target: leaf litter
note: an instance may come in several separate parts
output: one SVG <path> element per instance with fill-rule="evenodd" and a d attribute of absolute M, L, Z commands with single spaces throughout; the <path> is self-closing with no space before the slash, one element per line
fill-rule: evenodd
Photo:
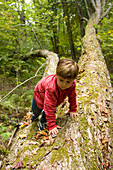
<path fill-rule="evenodd" d="M 43 146 L 46 151 L 47 148 L 45 147 L 53 145 L 54 141 L 55 143 L 55 138 L 54 138 L 50 135 L 49 134 L 48 128 L 47 130 L 46 128 L 42 131 L 37 131 L 36 135 L 34 135 L 34 137 L 30 142 L 29 140 L 28 145 L 36 145 L 38 146 L 34 149 L 33 149 L 31 153 L 34 155 L 37 155 L 37 152 L 40 148 L 41 147 Z M 21 123 L 20 128 L 24 128 L 24 127 L 29 125 L 30 123 L 30 119 L 31 115 L 30 114 L 26 114 L 28 115 L 24 116 L 24 123 Z M 54 146 L 46 152 L 42 159 L 43 161 L 47 155 L 53 150 L 58 150 L 59 148 L 59 146 Z M 23 167 L 23 163 L 21 160 L 20 162 L 16 162 L 14 166 L 12 166 L 12 169 L 16 169 L 21 168 Z M 26 139 L 27 139 L 27 134 L 23 134 L 25 133 L 21 134 L 20 133 L 19 138 L 23 140 Z"/>
<path fill-rule="evenodd" d="M 44 146 L 49 146 L 53 144 L 55 140 L 55 138 L 54 140 L 50 134 L 49 136 L 48 130 L 46 128 L 42 131 L 38 131 L 34 137 L 36 140 L 40 140 L 41 143 L 40 144 L 37 142 L 31 142 L 28 144 L 34 144 L 34 143 L 38 145 L 39 147 Z M 22 128 L 29 125 L 30 117 L 31 117 L 31 113 L 29 113 L 25 116 L 24 117 L 24 123 L 21 124 L 20 128 Z M 25 134 L 20 134 L 19 137 L 21 139 L 23 139 L 27 137 L 27 135 Z"/>

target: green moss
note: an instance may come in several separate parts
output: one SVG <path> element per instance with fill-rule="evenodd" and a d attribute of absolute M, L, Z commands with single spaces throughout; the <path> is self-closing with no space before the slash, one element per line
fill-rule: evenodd
<path fill-rule="evenodd" d="M 23 154 L 26 150 L 30 150 L 30 148 L 31 147 L 28 146 L 24 147 L 23 152 Z M 20 152 L 21 152 L 21 151 L 20 150 Z"/>
<path fill-rule="evenodd" d="M 35 156 L 34 154 L 32 159 L 35 165 L 36 162 L 41 162 L 41 161 L 45 154 L 45 151 L 46 153 L 49 149 L 46 150 L 46 152 L 42 146 L 37 152 L 37 154 Z"/>
<path fill-rule="evenodd" d="M 85 115 L 82 115 L 82 117 L 79 117 L 78 122 L 79 120 L 79 129 L 83 131 L 84 132 L 85 130 L 85 134 L 88 126 L 88 122 L 87 119 Z"/>
<path fill-rule="evenodd" d="M 37 148 L 37 145 L 31 145 L 30 148 L 32 150 Z"/>
<path fill-rule="evenodd" d="M 34 134 L 35 136 L 38 130 L 37 123 L 38 122 L 33 122 L 29 129 L 29 132 L 27 134 L 27 138 L 28 140 L 33 138 L 34 136 Z"/>
<path fill-rule="evenodd" d="M 32 156 L 28 155 L 27 156 L 23 158 L 23 165 L 25 166 L 28 162 L 29 159 L 30 161 L 31 157 Z"/>
<path fill-rule="evenodd" d="M 71 168 L 74 169 L 78 169 L 79 165 L 79 163 L 76 159 L 75 156 L 73 159 Z"/>
<path fill-rule="evenodd" d="M 52 154 L 51 163 L 52 164 L 57 161 L 60 161 L 62 157 L 62 161 L 64 157 L 68 160 L 67 161 L 69 160 L 69 156 L 68 151 L 66 147 L 61 147 L 57 150 L 53 150 Z"/>
<path fill-rule="evenodd" d="M 26 163 L 32 160 L 32 166 L 36 164 L 38 161 L 40 163 L 45 154 L 45 152 L 47 152 L 48 149 L 49 151 L 49 147 L 46 151 L 44 149 L 43 147 L 39 148 L 39 150 L 37 150 L 37 154 L 36 155 L 31 153 L 32 154 L 30 154 L 25 157 L 24 157 L 23 161 L 24 165 L 28 164 Z M 31 152 L 34 150 L 30 148 L 30 152 Z"/>

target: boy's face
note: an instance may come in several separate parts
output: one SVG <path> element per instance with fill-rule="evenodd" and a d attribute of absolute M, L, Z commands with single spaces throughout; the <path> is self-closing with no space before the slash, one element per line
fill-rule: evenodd
<path fill-rule="evenodd" d="M 66 79 L 68 78 L 65 79 L 60 76 L 57 75 L 57 85 L 63 90 L 67 89 L 68 88 L 72 85 L 73 81 L 73 79 Z"/>

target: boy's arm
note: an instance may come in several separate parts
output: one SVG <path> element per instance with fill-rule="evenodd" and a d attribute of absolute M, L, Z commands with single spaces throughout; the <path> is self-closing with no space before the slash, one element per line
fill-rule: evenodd
<path fill-rule="evenodd" d="M 68 100 L 70 104 L 69 108 L 69 112 L 71 112 L 76 113 L 77 109 L 77 105 L 76 94 L 76 84 L 73 88 L 72 86 L 72 89 L 69 94 L 68 96 Z"/>
<path fill-rule="evenodd" d="M 56 115 L 54 114 L 57 103 L 57 99 L 55 95 L 55 91 L 54 93 L 51 89 L 47 89 L 45 92 L 44 106 L 44 110 L 46 115 L 47 124 L 48 128 L 49 131 L 55 128 L 56 126 L 57 128 L 56 121 Z"/>

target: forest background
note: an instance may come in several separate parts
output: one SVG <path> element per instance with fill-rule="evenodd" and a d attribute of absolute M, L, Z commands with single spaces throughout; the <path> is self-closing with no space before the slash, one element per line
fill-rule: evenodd
<path fill-rule="evenodd" d="M 6 153 L 8 141 L 12 132 L 14 128 L 21 120 L 31 108 L 31 104 L 34 88 L 36 84 L 41 78 L 44 71 L 45 65 L 42 67 L 36 76 L 37 70 L 47 61 L 43 58 L 37 58 L 34 53 L 35 50 L 40 49 L 47 49 L 48 51 L 52 51 L 58 54 L 59 58 L 72 58 L 77 62 L 81 54 L 82 37 L 84 36 L 85 32 L 85 27 L 87 23 L 88 19 L 88 12 L 86 6 L 90 9 L 90 14 L 94 10 L 91 2 L 86 0 L 75 1 L 71 0 L 70 1 L 56 0 L 34 0 L 29 3 L 26 3 L 25 0 L 12 0 L 6 1 L 1 0 L 0 3 L 0 101 L 0 133 L 1 153 Z M 102 51 L 106 61 L 108 69 L 110 73 L 111 83 L 113 84 L 113 29 L 113 7 L 110 11 L 100 22 L 96 28 L 98 40 L 100 42 Z M 107 9 L 111 2 L 110 0 L 107 0 L 104 6 Z M 18 87 L 12 93 L 2 100 L 13 88 Z M 21 83 L 34 76 L 36 77 L 34 78 L 21 85 Z"/>

